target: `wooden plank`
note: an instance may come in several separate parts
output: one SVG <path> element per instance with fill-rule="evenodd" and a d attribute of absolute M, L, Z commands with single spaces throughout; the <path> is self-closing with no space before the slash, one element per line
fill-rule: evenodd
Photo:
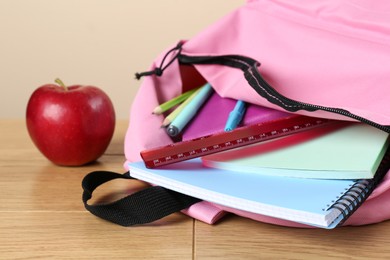
<path fill-rule="evenodd" d="M 1 120 L 0 151 L 0 259 L 11 259 L 29 258 L 38 259 L 107 259 L 122 258 L 149 259 L 153 258 L 162 259 L 192 259 L 193 223 L 192 219 L 180 213 L 174 214 L 148 225 L 126 228 L 108 222 L 96 217 L 85 210 L 81 200 L 82 189 L 81 184 L 82 179 L 88 172 L 96 170 L 108 170 L 123 172 L 124 155 L 123 150 L 124 134 L 128 123 L 124 121 L 118 122 L 115 135 L 106 153 L 96 163 L 81 167 L 60 167 L 53 164 L 41 155 L 30 140 L 22 120 Z M 97 189 L 90 203 L 103 202 L 108 202 L 122 197 L 147 185 L 136 181 L 117 180 L 109 183 Z"/>
<path fill-rule="evenodd" d="M 183 215 L 175 214 L 148 226 L 126 228 L 108 223 L 85 212 L 58 211 L 48 212 L 35 211 L 23 212 L 0 212 L 0 251 L 1 259 L 115 259 L 119 258 L 134 259 L 192 259 L 192 221 Z"/>
<path fill-rule="evenodd" d="M 359 227 L 343 227 L 332 230 L 318 229 L 309 228 L 308 229 L 285 227 L 262 223 L 248 219 L 230 215 L 214 226 L 208 225 L 197 221 L 195 224 L 194 252 L 196 259 L 221 259 L 225 260 L 234 259 L 389 259 L 390 253 L 390 247 L 387 246 L 390 240 L 390 221 L 385 222 L 378 224 Z"/>

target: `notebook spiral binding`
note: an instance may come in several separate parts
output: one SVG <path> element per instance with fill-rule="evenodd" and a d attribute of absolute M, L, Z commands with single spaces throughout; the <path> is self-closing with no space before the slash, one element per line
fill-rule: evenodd
<path fill-rule="evenodd" d="M 338 226 L 342 225 L 346 219 L 356 211 L 361 205 L 370 195 L 375 188 L 380 182 L 390 169 L 390 148 L 388 148 L 377 170 L 373 179 L 363 179 L 359 180 L 353 185 L 331 205 L 328 209 L 332 209 L 333 208 L 338 210 L 342 213 L 343 217 L 343 221 L 338 224 Z"/>

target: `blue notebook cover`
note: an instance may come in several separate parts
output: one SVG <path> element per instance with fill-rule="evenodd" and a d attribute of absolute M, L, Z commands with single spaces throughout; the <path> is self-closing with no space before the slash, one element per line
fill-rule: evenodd
<path fill-rule="evenodd" d="M 155 169 L 147 169 L 143 162 L 129 163 L 130 175 L 135 178 L 151 183 L 185 194 L 218 204 L 242 210 L 297 222 L 324 228 L 333 228 L 348 217 L 349 213 L 353 212 L 362 202 L 372 188 L 372 180 L 332 180 L 302 179 L 283 177 L 275 177 L 243 172 L 226 171 L 219 169 L 203 167 L 201 160 L 199 158 L 166 166 Z"/>

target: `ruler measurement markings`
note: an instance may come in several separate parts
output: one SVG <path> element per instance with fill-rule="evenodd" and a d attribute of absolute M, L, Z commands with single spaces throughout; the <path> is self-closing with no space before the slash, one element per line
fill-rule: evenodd
<path fill-rule="evenodd" d="M 235 148 L 288 135 L 293 133 L 302 131 L 328 123 L 334 120 L 312 118 L 303 116 L 294 116 L 284 120 L 278 120 L 266 123 L 239 128 L 230 132 L 218 133 L 214 135 L 210 135 L 161 147 L 154 149 L 143 151 L 142 150 L 141 155 L 147 167 L 152 168 L 172 163 L 194 158 Z"/>

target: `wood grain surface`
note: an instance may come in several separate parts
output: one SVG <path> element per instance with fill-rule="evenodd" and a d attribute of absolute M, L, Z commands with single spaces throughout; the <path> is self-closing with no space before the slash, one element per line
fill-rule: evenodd
<path fill-rule="evenodd" d="M 123 172 L 124 153 L 123 146 L 127 122 L 121 121 L 117 123 L 116 132 L 109 148 L 97 163 L 82 167 L 58 167 L 49 162 L 38 151 L 30 140 L 23 120 L 1 120 L 0 128 L 0 259 L 193 259 L 374 259 L 390 259 L 390 221 L 361 227 L 344 227 L 333 230 L 289 228 L 266 224 L 231 215 L 227 216 L 215 225 L 209 225 L 192 219 L 178 212 L 152 224 L 126 228 L 109 223 L 94 216 L 85 210 L 81 200 L 81 181 L 88 172 L 95 170 L 108 170 Z M 94 197 L 95 201 L 109 201 L 125 195 L 132 189 L 146 186 L 136 181 L 114 181 L 98 189 Z"/>

